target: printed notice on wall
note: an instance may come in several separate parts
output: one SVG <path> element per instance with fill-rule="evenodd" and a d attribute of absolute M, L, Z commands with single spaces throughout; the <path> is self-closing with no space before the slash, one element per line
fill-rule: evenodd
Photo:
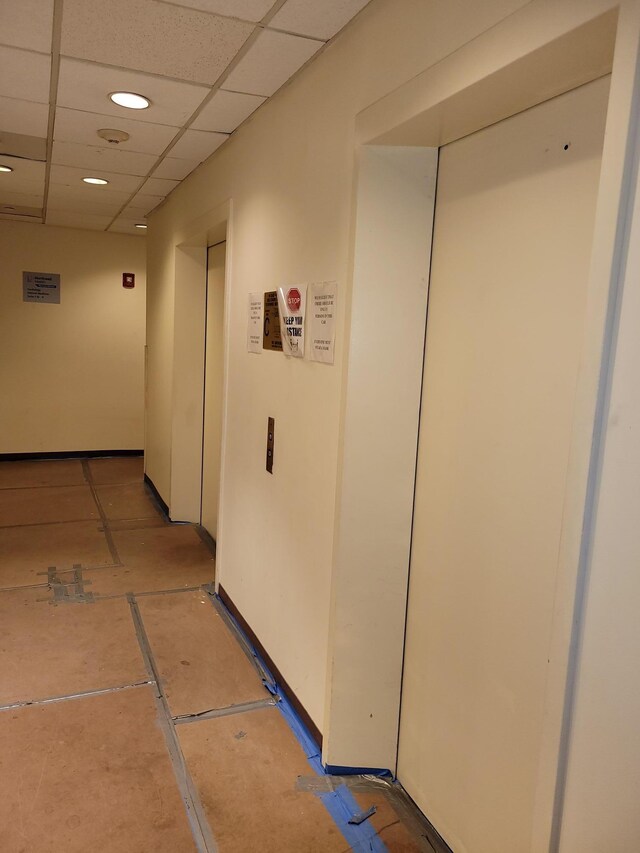
<path fill-rule="evenodd" d="M 281 328 L 283 343 L 283 350 L 286 355 L 300 358 L 304 357 L 304 329 L 306 294 L 306 285 L 278 288 L 278 302 L 280 314 Z"/>
<path fill-rule="evenodd" d="M 312 284 L 309 289 L 309 305 L 308 310 L 309 320 L 310 358 L 321 363 L 334 364 L 335 319 L 337 292 L 337 282 L 323 282 Z"/>
<path fill-rule="evenodd" d="M 281 336 L 280 321 L 278 307 L 278 296 L 277 291 L 272 291 L 264 293 L 263 332 L 262 345 L 264 349 L 282 351 L 283 347 Z"/>
<path fill-rule="evenodd" d="M 248 314 L 247 337 L 247 352 L 260 353 L 262 348 L 262 313 L 263 293 L 250 293 L 248 296 Z"/>
<path fill-rule="evenodd" d="M 30 272 L 23 271 L 23 302 L 35 302 L 60 304 L 60 275 L 48 273 Z"/>

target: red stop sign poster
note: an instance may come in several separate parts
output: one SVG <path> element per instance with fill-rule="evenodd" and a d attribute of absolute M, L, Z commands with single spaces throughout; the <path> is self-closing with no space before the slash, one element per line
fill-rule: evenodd
<path fill-rule="evenodd" d="M 300 311 L 301 303 L 301 295 L 299 290 L 295 287 L 288 289 L 287 296 L 287 307 L 291 313 L 297 313 Z"/>

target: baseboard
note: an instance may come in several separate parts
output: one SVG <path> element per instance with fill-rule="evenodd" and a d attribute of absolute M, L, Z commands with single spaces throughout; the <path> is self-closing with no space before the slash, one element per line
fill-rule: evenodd
<path fill-rule="evenodd" d="M 322 734 L 290 686 L 284 678 L 266 650 L 221 584 L 218 589 L 218 594 L 221 600 L 235 619 L 274 677 L 279 690 L 285 695 L 320 750 L 322 749 Z"/>
<path fill-rule="evenodd" d="M 195 530 L 214 558 L 216 557 L 216 552 L 217 548 L 216 541 L 206 529 L 202 525 L 198 524 L 195 526 Z"/>
<path fill-rule="evenodd" d="M 123 450 L 121 449 L 112 449 L 110 450 L 53 451 L 41 452 L 15 453 L 0 453 L 0 461 L 30 461 L 53 460 L 112 457 L 136 457 L 143 456 L 144 452 L 142 449 Z"/>
<path fill-rule="evenodd" d="M 155 500 L 166 519 L 170 521 L 169 508 L 161 496 L 150 477 L 145 472 L 144 477 L 144 481 L 149 488 Z"/>

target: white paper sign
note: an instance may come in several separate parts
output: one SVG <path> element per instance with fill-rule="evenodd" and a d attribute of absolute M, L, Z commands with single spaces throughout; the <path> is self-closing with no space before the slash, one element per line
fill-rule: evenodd
<path fill-rule="evenodd" d="M 278 302 L 282 335 L 283 350 L 286 355 L 300 358 L 304 357 L 304 327 L 306 300 L 306 285 L 298 285 L 278 289 Z"/>
<path fill-rule="evenodd" d="M 36 302 L 60 304 L 60 274 L 29 272 L 23 271 L 23 301 L 28 302 Z"/>
<path fill-rule="evenodd" d="M 247 335 L 247 348 L 248 352 L 257 353 L 261 353 L 262 349 L 262 317 L 263 293 L 250 293 L 248 296 L 248 312 Z"/>
<path fill-rule="evenodd" d="M 309 292 L 309 305 L 308 309 L 309 319 L 310 354 L 311 359 L 322 363 L 333 364 L 334 360 L 335 327 L 337 292 L 337 282 L 323 282 L 310 285 Z"/>

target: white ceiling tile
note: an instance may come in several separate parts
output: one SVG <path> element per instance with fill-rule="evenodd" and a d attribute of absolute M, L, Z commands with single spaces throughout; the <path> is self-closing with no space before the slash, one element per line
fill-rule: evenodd
<path fill-rule="evenodd" d="M 222 90 L 216 92 L 211 101 L 207 104 L 191 126 L 193 129 L 231 133 L 267 99 L 265 97 Z"/>
<path fill-rule="evenodd" d="M 130 194 L 120 191 L 108 191 L 105 187 L 101 197 L 96 198 L 96 196 L 68 186 L 51 184 L 49 188 L 48 209 L 78 212 L 97 213 L 101 215 L 115 216 L 129 199 Z"/>
<path fill-rule="evenodd" d="M 147 214 L 138 208 L 132 206 L 128 206 L 121 212 L 120 218 L 139 223 L 147 223 Z"/>
<path fill-rule="evenodd" d="M 195 130 L 187 130 L 169 152 L 172 157 L 195 160 L 202 162 L 226 141 L 229 135 L 218 133 Z"/>
<path fill-rule="evenodd" d="M 175 81 L 121 68 L 113 68 L 72 59 L 62 58 L 60 64 L 60 72 L 57 103 L 59 107 L 66 107 L 100 114 L 120 117 L 125 120 L 181 127 L 209 93 L 209 88 L 189 83 Z M 117 106 L 107 96 L 114 91 L 130 91 L 144 95 L 152 101 L 148 109 L 136 111 Z"/>
<path fill-rule="evenodd" d="M 324 0 L 320 2 L 316 0 L 288 0 L 270 22 L 268 26 L 321 39 L 328 40 L 338 32 L 360 11 L 368 4 L 369 0 Z"/>
<path fill-rule="evenodd" d="M 56 111 L 54 131 L 54 141 L 71 142 L 112 149 L 112 145 L 98 136 L 96 131 L 105 128 L 122 130 L 130 134 L 130 139 L 118 145 L 118 150 L 159 155 L 174 137 L 179 128 L 165 125 L 158 125 L 111 116 L 58 107 Z"/>
<path fill-rule="evenodd" d="M 100 174 L 95 174 L 92 170 L 84 168 L 77 168 L 66 165 L 52 165 L 50 173 L 50 183 L 68 186 L 93 194 L 93 198 L 99 199 L 101 192 L 108 192 L 119 191 L 132 193 L 136 191 L 141 181 L 140 176 L 118 174 L 101 170 Z M 110 182 L 107 186 L 84 184 L 83 177 L 102 177 Z"/>
<path fill-rule="evenodd" d="M 253 25 L 236 20 L 218 17 L 195 10 L 149 0 L 71 0 L 65 0 L 61 50 L 64 55 L 136 69 L 179 79 L 208 84 L 214 83 L 254 29 Z"/>
<path fill-rule="evenodd" d="M 76 166 L 84 169 L 91 169 L 99 173 L 112 171 L 118 173 L 140 176 L 146 176 L 151 170 L 157 161 L 156 155 L 139 153 L 125 150 L 118 147 L 96 147 L 68 142 L 54 142 L 52 158 L 52 163 L 62 165 Z"/>
<path fill-rule="evenodd" d="M 138 193 L 132 198 L 130 203 L 123 212 L 123 214 L 136 216 L 145 215 L 152 211 L 156 207 L 164 200 L 163 196 L 152 195 L 147 193 Z"/>
<path fill-rule="evenodd" d="M 51 58 L 45 55 L 11 47 L 0 47 L 0 95 L 13 98 L 44 103 L 49 103 L 49 90 Z"/>
<path fill-rule="evenodd" d="M 153 177 L 160 178 L 166 178 L 181 181 L 199 165 L 200 161 L 196 160 L 181 159 L 170 157 L 165 157 L 160 163 L 153 173 Z"/>
<path fill-rule="evenodd" d="M 17 134 L 22 134 L 32 136 L 47 137 L 49 105 L 46 104 L 4 97 L 0 97 L 0 131 L 5 130 Z"/>
<path fill-rule="evenodd" d="M 276 0 L 169 0 L 174 4 L 204 11 L 211 13 L 234 17 L 249 21 L 256 22 L 260 21 L 273 6 Z"/>
<path fill-rule="evenodd" d="M 141 229 L 136 227 L 136 223 L 141 224 L 143 220 L 137 219 L 131 219 L 120 217 L 107 229 L 111 232 L 125 233 L 143 237 L 146 237 L 146 229 Z"/>
<path fill-rule="evenodd" d="M 1 32 L 0 39 L 3 44 L 26 48 L 37 51 L 50 52 L 52 39 L 53 0 L 0 0 L 0 12 Z"/>
<path fill-rule="evenodd" d="M 309 39 L 264 29 L 255 42 L 226 79 L 224 84 L 226 89 L 259 95 L 270 96 L 276 91 L 323 46 L 324 42 Z"/>
<path fill-rule="evenodd" d="M 24 159 L 5 155 L 0 155 L 0 163 L 8 166 L 15 170 L 13 173 L 0 173 L 0 177 L 6 177 L 9 179 L 19 179 L 19 176 L 24 176 L 33 179 L 44 179 L 45 169 L 45 162 Z"/>
<path fill-rule="evenodd" d="M 0 137 L 1 149 L 5 155 L 25 159 L 40 161 L 46 161 L 47 148 L 47 138 L 10 132 L 3 129 L 0 133 Z"/>
<path fill-rule="evenodd" d="M 41 209 L 43 205 L 43 192 L 30 193 L 28 192 L 14 192 L 0 191 L 0 207 L 10 206 L 19 207 L 35 207 Z"/>
<path fill-rule="evenodd" d="M 0 163 L 14 169 L 9 173 L 0 172 L 0 199 L 4 199 L 7 193 L 23 193 L 40 195 L 44 192 L 45 172 L 45 163 L 41 162 L 6 156 L 0 156 Z"/>
<path fill-rule="evenodd" d="M 179 181 L 153 177 L 148 179 L 141 188 L 141 193 L 152 195 L 165 197 L 179 184 Z"/>
<path fill-rule="evenodd" d="M 85 213 L 78 213 L 48 209 L 46 217 L 46 224 L 50 225 L 91 230 L 105 231 L 110 223 L 112 217 Z"/>

